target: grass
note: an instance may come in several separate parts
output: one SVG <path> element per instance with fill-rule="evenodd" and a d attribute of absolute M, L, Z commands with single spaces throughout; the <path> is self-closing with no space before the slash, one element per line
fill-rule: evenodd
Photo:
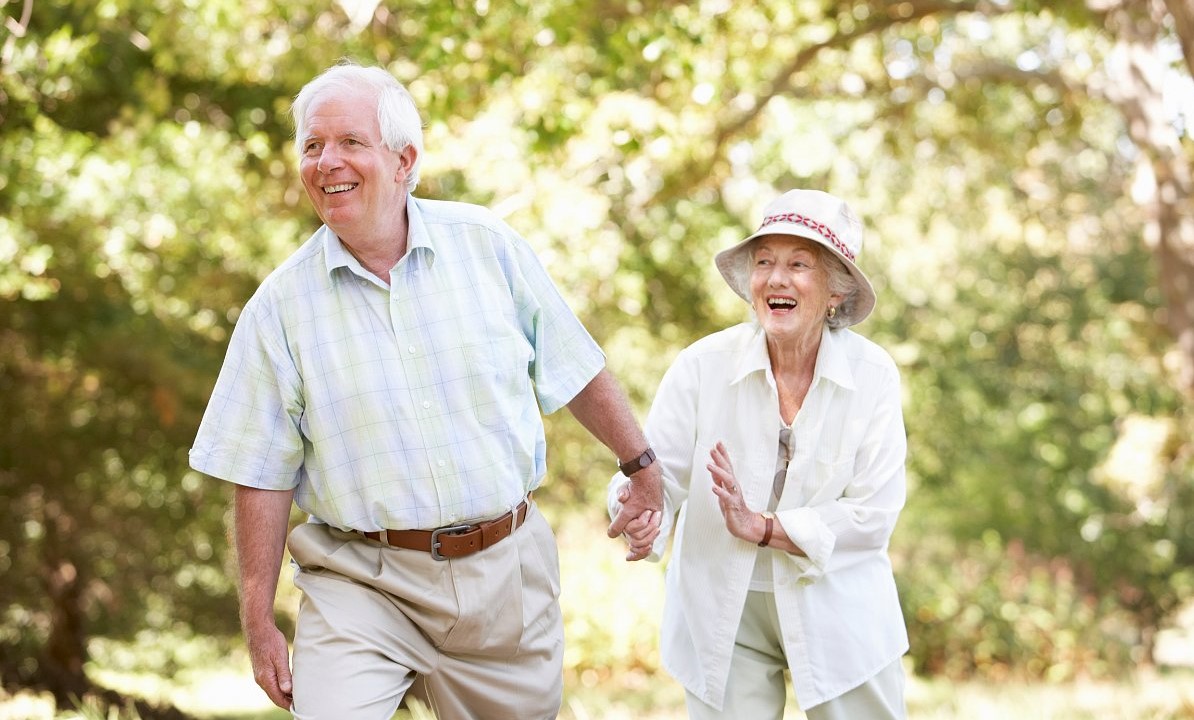
<path fill-rule="evenodd" d="M 911 678 L 908 689 L 909 720 L 1008 720 L 1194 720 L 1194 673 L 1187 671 L 1162 672 L 1141 671 L 1119 681 L 1092 681 L 1061 684 L 966 682 Z M 119 689 L 144 692 L 148 698 L 162 692 L 189 713 L 210 720 L 283 720 L 290 715 L 272 706 L 252 682 L 245 667 L 230 667 L 189 672 L 177 685 L 139 675 L 105 675 L 103 679 Z M 669 677 L 632 675 L 589 687 L 573 678 L 566 690 L 560 720 L 683 720 L 683 692 Z M 129 715 L 111 716 L 74 712 L 53 714 L 48 697 L 25 692 L 9 697 L 0 690 L 0 720 L 133 720 Z M 396 714 L 396 720 L 423 720 L 428 715 L 404 710 Z M 784 717 L 794 719 L 805 717 L 792 706 Z"/>

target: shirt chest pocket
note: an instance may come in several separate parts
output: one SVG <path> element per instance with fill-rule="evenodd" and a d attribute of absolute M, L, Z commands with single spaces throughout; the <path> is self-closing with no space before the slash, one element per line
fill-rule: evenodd
<path fill-rule="evenodd" d="M 808 478 L 803 494 L 807 503 L 820 502 L 838 499 L 843 495 L 847 486 L 852 482 L 860 436 L 860 424 L 847 423 L 840 433 L 825 435 L 806 462 Z"/>
<path fill-rule="evenodd" d="M 827 458 L 816 457 L 811 461 L 808 475 L 809 481 L 805 484 L 804 491 L 805 502 L 810 504 L 834 500 L 841 497 L 852 476 L 853 466 L 853 459 Z"/>
<path fill-rule="evenodd" d="M 481 424 L 490 427 L 502 427 L 519 418 L 531 395 L 529 365 L 531 354 L 530 346 L 520 335 L 496 335 L 474 338 L 461 348 L 462 376 L 456 385 L 460 395 L 453 399 L 453 404 L 470 410 Z"/>

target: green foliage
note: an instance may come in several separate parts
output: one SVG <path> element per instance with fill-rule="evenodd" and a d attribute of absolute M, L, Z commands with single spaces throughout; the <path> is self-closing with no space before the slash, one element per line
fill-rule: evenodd
<path fill-rule="evenodd" d="M 304 81 L 343 56 L 385 65 L 407 83 L 425 113 L 427 146 L 421 194 L 490 204 L 528 238 L 597 338 L 636 406 L 644 412 L 664 371 L 681 346 L 746 316 L 711 264 L 714 253 L 751 231 L 764 201 L 788 186 L 822 187 L 850 199 L 871 231 L 862 261 L 880 292 L 878 312 L 859 329 L 891 350 L 905 375 L 911 499 L 894 542 L 917 667 L 935 673 L 1065 677 L 1137 660 L 1194 589 L 1194 471 L 1188 402 L 1174 386 L 1172 353 L 1142 213 L 1132 200 L 1134 154 L 1116 110 L 1085 91 L 1115 40 L 1081 2 L 1000 4 L 978 13 L 970 3 L 680 2 L 409 2 L 380 4 L 363 18 L 324 2 L 133 0 L 37 2 L 27 33 L 0 38 L 0 400 L 0 665 L 5 682 L 31 683 L 50 666 L 77 672 L 90 635 L 129 639 L 151 632 L 235 634 L 236 616 L 224 523 L 228 489 L 186 470 L 186 454 L 238 312 L 261 278 L 316 227 L 291 161 L 288 103 Z M 613 459 L 564 412 L 548 419 L 551 466 L 543 504 L 600 517 Z M 569 671 L 579 676 L 652 666 L 654 629 L 627 627 L 592 609 L 571 615 Z M 564 569 L 585 592 L 597 594 L 578 565 Z M 592 545 L 618 564 L 617 544 Z"/>
<path fill-rule="evenodd" d="M 900 587 L 912 643 L 911 657 L 917 674 L 958 678 L 977 674 L 996 681 L 1031 678 L 1056 682 L 1085 677 L 1114 675 L 1132 663 L 1140 640 L 1132 613 L 1117 605 L 1114 597 L 1092 593 L 1077 576 L 1069 560 L 1060 557 L 1050 560 L 1027 554 L 1021 541 L 1005 542 L 995 530 L 988 530 L 983 538 L 958 544 L 944 539 L 908 550 L 899 567 Z"/>

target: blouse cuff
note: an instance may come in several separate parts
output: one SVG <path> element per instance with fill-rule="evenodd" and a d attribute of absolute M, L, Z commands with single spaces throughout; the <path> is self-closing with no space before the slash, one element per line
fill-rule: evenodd
<path fill-rule="evenodd" d="M 810 584 L 822 578 L 835 545 L 836 537 L 811 508 L 798 508 L 775 513 L 789 539 L 805 553 L 807 557 L 789 553 L 784 554 L 796 565 L 795 581 L 801 584 Z"/>

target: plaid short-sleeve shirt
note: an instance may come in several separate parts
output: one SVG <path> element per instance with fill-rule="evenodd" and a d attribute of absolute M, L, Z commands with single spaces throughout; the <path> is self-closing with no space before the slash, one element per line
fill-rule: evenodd
<path fill-rule="evenodd" d="M 551 413 L 568 402 L 603 368 L 605 356 L 567 305 L 525 240 L 485 209 L 465 204 L 409 198 L 409 252 L 391 271 L 389 287 L 362 267 L 325 225 L 267 278 L 243 309 L 189 458 L 193 469 L 236 483 L 266 489 L 295 489 L 295 504 L 321 522 L 358 530 L 428 528 L 492 517 L 511 507 L 540 482 L 547 468 L 542 412 Z"/>

